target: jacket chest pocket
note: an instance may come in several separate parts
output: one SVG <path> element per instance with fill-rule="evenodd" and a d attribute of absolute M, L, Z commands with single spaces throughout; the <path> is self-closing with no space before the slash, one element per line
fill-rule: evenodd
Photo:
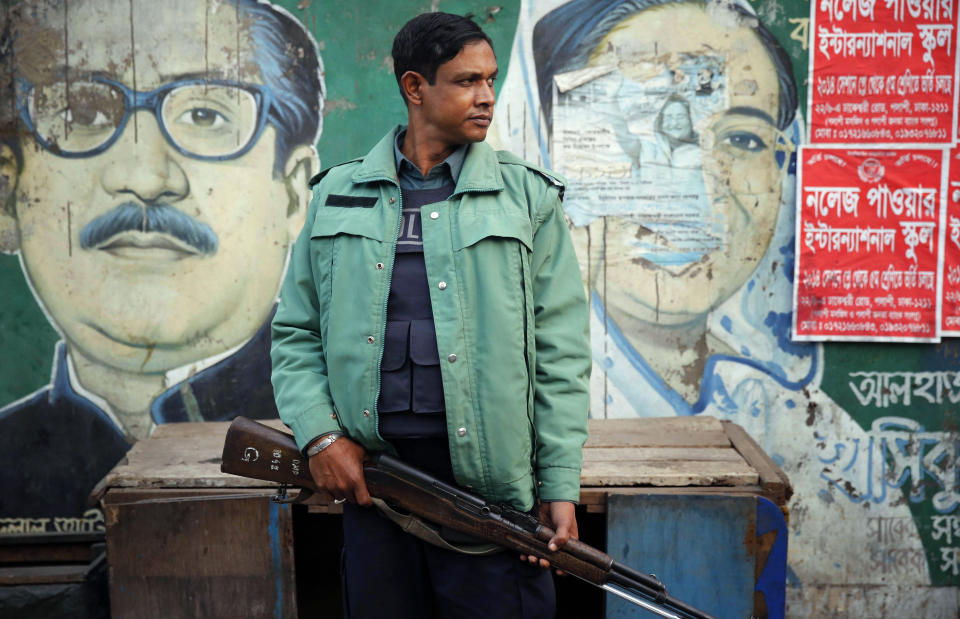
<path fill-rule="evenodd" d="M 528 217 L 502 212 L 460 216 L 455 223 L 453 234 L 453 248 L 458 251 L 479 246 L 488 242 L 497 243 L 520 244 L 525 251 L 532 251 L 532 235 L 531 224 Z"/>
<path fill-rule="evenodd" d="M 522 341 L 521 329 L 525 329 L 529 292 L 531 284 L 529 270 L 532 248 L 531 224 L 528 217 L 502 212 L 460 216 L 453 226 L 452 239 L 458 273 L 463 279 L 463 293 L 469 297 L 466 301 L 478 321 L 490 320 L 489 328 L 496 332 L 496 321 L 506 321 L 505 328 Z"/>
<path fill-rule="evenodd" d="M 382 209 L 326 206 L 318 209 L 311 228 L 310 239 L 315 281 L 321 304 L 330 303 L 336 289 L 346 284 L 355 291 L 357 287 L 367 284 L 362 281 L 364 273 L 375 272 L 373 268 L 363 270 L 360 266 L 367 262 L 372 266 L 385 260 L 380 254 L 386 238 L 384 216 Z"/>
<path fill-rule="evenodd" d="M 385 233 L 383 217 L 383 213 L 380 209 L 333 206 L 326 206 L 318 209 L 311 231 L 311 239 L 329 238 L 341 235 L 363 237 L 379 241 L 385 241 Z M 339 196 L 344 199 L 349 196 Z"/>

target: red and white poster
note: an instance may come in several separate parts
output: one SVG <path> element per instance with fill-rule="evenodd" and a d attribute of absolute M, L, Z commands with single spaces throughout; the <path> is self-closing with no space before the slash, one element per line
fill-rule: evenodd
<path fill-rule="evenodd" d="M 960 147 L 950 151 L 949 162 L 949 185 L 947 191 L 946 210 L 944 222 L 944 241 L 942 283 L 942 315 L 941 334 L 945 336 L 960 336 Z"/>
<path fill-rule="evenodd" d="M 843 148 L 803 147 L 799 153 L 799 194 L 797 200 L 796 259 L 794 285 L 794 339 L 812 341 L 837 340 L 882 341 L 938 341 L 939 305 L 938 265 L 941 254 L 939 222 L 941 217 L 946 151 L 913 149 L 879 150 L 855 150 Z"/>
<path fill-rule="evenodd" d="M 957 2 L 953 0 L 812 0 L 811 5 L 811 36 L 810 73 L 812 82 L 809 89 L 810 143 L 915 145 L 924 144 L 951 144 L 954 140 L 956 117 Z"/>

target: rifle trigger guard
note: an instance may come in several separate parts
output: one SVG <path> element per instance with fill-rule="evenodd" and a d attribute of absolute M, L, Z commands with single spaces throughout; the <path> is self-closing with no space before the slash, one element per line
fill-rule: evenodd
<path fill-rule="evenodd" d="M 270 498 L 272 501 L 279 504 L 292 504 L 301 503 L 313 495 L 313 491 L 302 487 L 296 496 L 289 496 L 287 491 L 288 491 L 289 486 L 285 484 L 281 484 L 277 494 Z"/>

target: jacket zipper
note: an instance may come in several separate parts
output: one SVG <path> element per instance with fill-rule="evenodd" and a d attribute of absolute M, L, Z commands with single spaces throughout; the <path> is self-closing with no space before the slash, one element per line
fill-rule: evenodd
<path fill-rule="evenodd" d="M 379 397 L 382 386 L 382 361 L 385 350 L 385 333 L 387 321 L 387 315 L 389 296 L 392 283 L 392 277 L 396 254 L 397 243 L 403 217 L 402 191 L 398 183 L 385 177 L 370 180 L 381 180 L 392 183 L 396 187 L 398 194 L 398 211 L 397 224 L 392 237 L 392 248 L 387 276 L 386 292 L 384 296 L 382 311 L 383 318 L 380 332 L 379 353 L 377 367 L 377 385 L 375 397 L 372 407 L 374 416 L 376 434 L 379 439 L 384 440 L 379 431 Z"/>
<path fill-rule="evenodd" d="M 517 242 L 521 279 L 521 291 L 523 318 L 523 339 L 524 363 L 527 368 L 527 385 L 526 412 L 532 435 L 531 456 L 531 464 L 534 476 L 534 494 L 539 500 L 539 488 L 536 477 L 537 461 L 537 432 L 533 414 L 531 401 L 533 388 L 532 384 L 536 369 L 530 366 L 529 349 L 529 333 L 527 288 L 529 272 L 524 265 L 524 248 L 522 244 Z"/>

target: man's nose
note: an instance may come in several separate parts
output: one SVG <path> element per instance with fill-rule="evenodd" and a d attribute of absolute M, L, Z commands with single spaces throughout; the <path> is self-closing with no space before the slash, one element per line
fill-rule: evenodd
<path fill-rule="evenodd" d="M 475 102 L 478 105 L 486 105 L 493 106 L 495 102 L 495 93 L 494 86 L 485 82 L 482 82 L 477 90 Z"/>
<path fill-rule="evenodd" d="M 186 173 L 173 156 L 173 150 L 163 135 L 156 119 L 150 112 L 138 111 L 129 120 L 123 133 L 106 153 L 113 158 L 104 171 L 102 182 L 103 188 L 112 195 L 132 194 L 144 202 L 167 201 L 179 201 L 189 194 L 189 183 Z"/>

